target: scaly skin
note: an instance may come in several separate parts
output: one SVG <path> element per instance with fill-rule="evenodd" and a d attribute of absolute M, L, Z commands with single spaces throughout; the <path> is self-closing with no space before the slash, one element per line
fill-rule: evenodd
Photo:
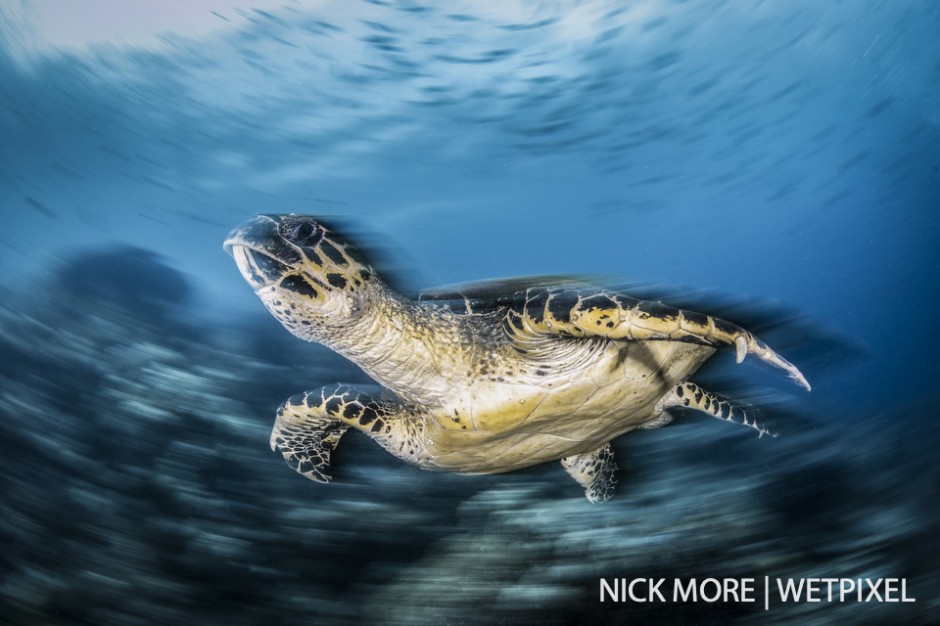
<path fill-rule="evenodd" d="M 495 299 L 480 313 L 468 298 L 461 309 L 405 299 L 388 287 L 353 246 L 320 221 L 302 215 L 258 216 L 231 232 L 225 244 L 245 278 L 271 313 L 295 336 L 324 344 L 360 366 L 362 370 L 397 396 L 396 401 L 382 401 L 348 387 L 326 388 L 294 397 L 279 410 L 271 442 L 297 471 L 314 480 L 329 481 L 329 457 L 345 430 L 353 426 L 369 435 L 394 455 L 424 468 L 483 473 L 505 472 L 550 460 L 560 460 L 593 502 L 606 500 L 613 493 L 616 470 L 609 441 L 629 430 L 659 426 L 669 420 L 664 410 L 674 406 L 697 409 L 720 418 L 756 425 L 740 410 L 687 381 L 716 348 L 735 346 L 739 362 L 749 354 L 783 370 L 807 390 L 810 386 L 798 370 L 746 330 L 717 318 L 597 290 L 541 287 L 519 290 Z"/>

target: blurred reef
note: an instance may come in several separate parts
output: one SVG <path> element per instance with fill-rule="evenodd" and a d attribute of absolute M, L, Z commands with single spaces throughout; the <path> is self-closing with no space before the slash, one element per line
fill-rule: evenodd
<path fill-rule="evenodd" d="M 145 250 L 120 248 L 79 254 L 24 293 L 6 292 L 0 312 L 0 497 L 1 503 L 0 622 L 7 624 L 285 624 L 340 623 L 429 624 L 547 624 L 640 621 L 726 623 L 926 623 L 940 614 L 935 592 L 940 586 L 940 474 L 935 459 L 940 430 L 928 400 L 912 399 L 888 413 L 831 421 L 823 414 L 780 424 L 781 438 L 758 440 L 750 431 L 703 418 L 656 431 L 632 433 L 616 442 L 623 470 L 618 496 L 606 505 L 591 505 L 554 464 L 510 475 L 473 477 L 423 472 L 390 458 L 364 437 L 347 436 L 335 456 L 335 482 L 327 486 L 310 483 L 289 470 L 267 444 L 274 411 L 285 396 L 333 381 L 367 382 L 355 368 L 326 350 L 294 340 L 263 312 L 216 328 L 190 315 L 187 279 Z M 771 606 L 723 604 L 599 604 L 599 577 L 766 577 L 905 577 L 917 604 L 808 604 Z"/>

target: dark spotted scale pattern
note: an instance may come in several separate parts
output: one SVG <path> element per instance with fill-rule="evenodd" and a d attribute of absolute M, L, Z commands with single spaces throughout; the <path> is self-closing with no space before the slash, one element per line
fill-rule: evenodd
<path fill-rule="evenodd" d="M 290 467 L 306 477 L 317 482 L 328 482 L 332 479 L 329 470 L 331 453 L 336 447 L 341 436 L 351 427 L 367 433 L 394 454 L 406 460 L 414 461 L 422 459 L 423 449 L 414 420 L 401 419 L 410 416 L 401 404 L 379 400 L 368 394 L 343 384 L 293 396 L 282 405 L 278 411 L 270 441 L 272 450 L 279 451 Z"/>
<path fill-rule="evenodd" d="M 585 490 L 585 495 L 590 502 L 595 503 L 607 501 L 613 496 L 616 486 L 619 470 L 616 463 L 612 446 L 608 443 L 593 451 L 588 453 L 566 457 L 561 460 L 562 466 Z"/>
<path fill-rule="evenodd" d="M 769 434 L 776 437 L 769 429 L 748 411 L 718 395 L 707 391 L 692 382 L 683 382 L 675 387 L 672 397 L 665 404 L 666 408 L 674 406 L 698 410 L 722 420 L 746 426 L 757 430 L 760 435 Z"/>
<path fill-rule="evenodd" d="M 676 341 L 718 348 L 735 347 L 739 361 L 749 354 L 785 372 L 798 384 L 809 390 L 810 386 L 798 369 L 746 330 L 734 324 L 718 318 L 668 306 L 660 302 L 639 300 L 622 294 L 608 294 L 598 290 L 540 287 L 527 289 L 494 302 L 505 311 L 504 328 L 511 334 L 528 333 L 585 338 L 596 337 L 624 341 Z M 479 310 L 480 303 L 474 303 Z"/>

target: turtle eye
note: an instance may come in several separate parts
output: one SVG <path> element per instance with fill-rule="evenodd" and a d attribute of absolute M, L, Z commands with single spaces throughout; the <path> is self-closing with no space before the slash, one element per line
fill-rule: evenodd
<path fill-rule="evenodd" d="M 292 243 L 301 246 L 312 246 L 319 242 L 323 232 L 317 224 L 307 221 L 303 221 L 289 225 L 285 233 L 285 238 Z"/>

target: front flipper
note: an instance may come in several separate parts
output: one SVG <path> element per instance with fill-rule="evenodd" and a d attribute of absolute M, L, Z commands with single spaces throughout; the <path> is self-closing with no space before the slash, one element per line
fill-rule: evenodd
<path fill-rule="evenodd" d="M 289 466 L 302 475 L 314 481 L 326 483 L 332 479 L 329 469 L 331 453 L 336 447 L 341 437 L 350 426 L 327 416 L 307 411 L 308 407 L 303 402 L 295 404 L 296 400 L 305 396 L 295 396 L 279 409 L 270 440 L 272 450 L 279 451 Z"/>
<path fill-rule="evenodd" d="M 585 495 L 590 502 L 595 503 L 607 501 L 613 496 L 617 481 L 618 468 L 610 442 L 591 452 L 567 457 L 560 460 L 562 465 L 569 475 L 577 481 L 585 490 Z"/>
<path fill-rule="evenodd" d="M 766 363 L 782 370 L 799 385 L 810 391 L 810 385 L 798 369 L 749 332 L 734 324 L 711 316 L 667 306 L 661 303 L 635 299 L 625 295 L 585 290 L 535 287 L 517 294 L 508 308 L 506 320 L 508 330 L 519 337 L 533 334 L 564 335 L 579 337 L 601 337 L 614 340 L 641 341 L 659 340 L 688 342 L 717 348 L 734 346 L 739 364 L 747 355 L 753 355 Z"/>
<path fill-rule="evenodd" d="M 374 399 L 370 394 L 357 391 L 345 385 L 339 385 L 293 396 L 279 408 L 270 439 L 271 449 L 280 452 L 290 467 L 311 480 L 324 483 L 332 480 L 329 471 L 331 454 L 338 444 L 341 437 L 350 427 L 356 428 L 374 439 L 395 456 L 407 461 L 421 465 L 426 454 L 418 436 L 420 421 L 416 419 L 414 413 L 399 403 Z"/>
<path fill-rule="evenodd" d="M 682 407 L 698 410 L 720 419 L 752 428 L 758 431 L 759 435 L 769 434 L 774 437 L 777 435 L 770 431 L 757 419 L 749 414 L 742 408 L 690 382 L 684 382 L 677 385 L 661 402 L 659 408 Z"/>

